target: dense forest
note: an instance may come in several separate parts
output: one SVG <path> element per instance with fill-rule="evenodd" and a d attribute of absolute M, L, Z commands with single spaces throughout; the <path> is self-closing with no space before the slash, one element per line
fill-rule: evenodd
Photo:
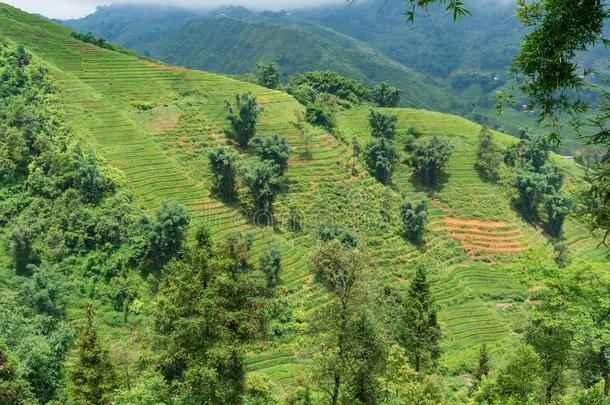
<path fill-rule="evenodd" d="M 163 65 L 91 34 L 83 35 L 0 3 L 0 404 L 603 404 L 610 403 L 610 278 L 607 247 L 599 243 L 608 236 L 607 155 L 586 168 L 555 154 L 554 138 L 523 130 L 518 139 L 458 117 L 416 109 L 397 108 L 402 90 L 387 82 L 366 83 L 326 70 L 294 74 L 283 84 L 278 65 L 260 61 L 250 82 Z M 526 48 L 547 37 L 530 35 L 517 65 L 535 78 L 543 77 Z M 602 128 L 591 141 L 605 147 L 608 139 L 603 102 L 600 115 L 587 125 Z M 544 105 L 545 80 L 522 90 Z M 578 100 L 558 106 L 577 116 L 584 111 Z M 556 111 L 540 109 L 552 132 Z"/>

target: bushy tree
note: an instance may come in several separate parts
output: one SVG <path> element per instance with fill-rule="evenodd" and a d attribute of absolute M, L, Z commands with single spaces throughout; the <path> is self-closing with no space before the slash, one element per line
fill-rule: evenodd
<path fill-rule="evenodd" d="M 0 339 L 0 404 L 7 404 L 24 405 L 34 403 L 34 400 L 28 384 L 18 373 L 17 369 L 17 365 L 12 355 L 9 351 L 4 342 Z"/>
<path fill-rule="evenodd" d="M 236 181 L 237 171 L 236 162 L 238 157 L 238 153 L 228 148 L 217 148 L 210 151 L 208 156 L 210 169 L 213 177 L 213 190 L 218 193 L 224 200 L 229 202 L 235 200 L 236 196 Z"/>
<path fill-rule="evenodd" d="M 374 396 L 377 389 L 378 377 L 381 367 L 379 357 L 383 358 L 384 345 L 371 318 L 362 312 L 366 310 L 365 304 L 367 295 L 365 282 L 368 266 L 368 258 L 360 249 L 345 245 L 334 238 L 320 246 L 312 255 L 311 259 L 316 280 L 326 288 L 330 295 L 330 300 L 312 314 L 312 326 L 320 338 L 316 341 L 314 358 L 315 366 L 315 376 L 321 388 L 329 396 L 329 402 L 336 405 L 342 397 L 347 403 L 353 403 L 357 399 L 368 399 Z"/>
<path fill-rule="evenodd" d="M 155 218 L 151 226 L 149 232 L 149 256 L 154 267 L 158 269 L 180 254 L 190 220 L 190 215 L 187 208 L 182 204 L 174 202 L 165 202 L 156 212 Z"/>
<path fill-rule="evenodd" d="M 97 330 L 94 324 L 94 313 L 91 307 L 88 307 L 85 313 L 87 323 L 82 333 L 77 348 L 77 356 L 76 363 L 70 375 L 69 396 L 71 403 L 82 404 L 92 404 L 96 405 L 111 404 L 117 387 L 117 382 L 115 371 L 109 355 L 99 338 Z"/>
<path fill-rule="evenodd" d="M 277 285 L 280 271 L 281 271 L 281 252 L 279 248 L 275 246 L 273 246 L 262 254 L 259 259 L 259 268 L 261 272 L 265 275 L 267 282 L 267 288 L 272 289 Z"/>
<path fill-rule="evenodd" d="M 528 170 L 519 169 L 516 174 L 514 183 L 519 195 L 517 202 L 517 205 L 520 211 L 527 220 L 532 221 L 538 218 L 538 206 L 541 202 L 545 194 L 548 190 L 548 184 L 546 176 L 543 174 Z"/>
<path fill-rule="evenodd" d="M 319 126 L 331 132 L 335 129 L 336 125 L 336 119 L 335 114 L 332 108 L 326 103 L 321 100 L 317 100 L 312 103 L 307 105 L 306 110 L 305 117 L 306 121 L 312 125 Z"/>
<path fill-rule="evenodd" d="M 544 203 L 547 214 L 548 222 L 548 230 L 549 234 L 556 237 L 560 236 L 565 219 L 569 214 L 572 203 L 568 196 L 564 193 L 560 192 L 556 192 L 546 196 L 544 200 Z"/>
<path fill-rule="evenodd" d="M 394 140 L 396 133 L 398 120 L 398 116 L 394 114 L 390 114 L 374 111 L 376 110 L 371 110 L 369 114 L 369 126 L 371 130 L 371 134 L 373 138 L 383 138 L 389 140 Z"/>
<path fill-rule="evenodd" d="M 264 161 L 268 161 L 280 168 L 279 171 L 280 175 L 284 175 L 288 167 L 288 161 L 290 154 L 290 148 L 287 141 L 276 133 L 264 135 L 258 135 L 254 137 L 249 141 L 249 145 L 260 158 Z"/>
<path fill-rule="evenodd" d="M 449 159 L 454 148 L 446 139 L 435 136 L 425 142 L 421 140 L 416 143 L 411 160 L 412 165 L 416 173 L 424 184 L 428 186 L 436 186 L 440 182 L 442 170 Z"/>
<path fill-rule="evenodd" d="M 75 150 L 74 159 L 76 164 L 77 178 L 77 186 L 81 191 L 86 201 L 95 203 L 100 201 L 103 195 L 105 184 L 103 177 L 93 150 L 89 147 L 88 152 L 84 154 L 80 146 Z"/>
<path fill-rule="evenodd" d="M 235 135 L 240 146 L 245 147 L 256 132 L 256 126 L 260 112 L 260 108 L 257 104 L 256 99 L 250 92 L 237 94 L 236 97 L 236 104 L 235 108 L 227 101 L 224 101 L 228 112 L 227 117 L 235 134 Z"/>
<path fill-rule="evenodd" d="M 496 379 L 498 398 L 502 401 L 515 401 L 512 403 L 519 403 L 526 404 L 536 402 L 540 393 L 541 383 L 541 374 L 540 359 L 538 355 L 532 347 L 526 344 L 520 344 L 514 351 L 503 368 L 498 373 Z"/>
<path fill-rule="evenodd" d="M 279 84 L 280 74 L 279 69 L 277 65 L 273 63 L 267 63 L 260 62 L 256 65 L 258 70 L 257 83 L 262 86 L 266 87 L 270 89 L 276 89 Z"/>
<path fill-rule="evenodd" d="M 154 307 L 154 333 L 153 346 L 158 354 L 160 370 L 173 389 L 174 398 L 177 403 L 241 404 L 245 389 L 245 367 L 246 345 L 263 336 L 266 323 L 267 305 L 265 276 L 250 264 L 250 241 L 233 234 L 221 245 L 215 245 L 204 237 L 187 251 L 183 261 L 170 263 L 171 270 L 165 273 Z M 198 233 L 204 236 L 209 232 Z"/>
<path fill-rule="evenodd" d="M 34 240 L 34 236 L 33 231 L 30 226 L 19 221 L 10 232 L 8 242 L 15 271 L 19 275 L 24 275 L 28 273 L 28 265 L 38 263 L 39 259 L 33 244 Z"/>
<path fill-rule="evenodd" d="M 482 127 L 480 135 L 477 153 L 477 160 L 475 165 L 480 175 L 483 179 L 492 181 L 498 179 L 500 166 L 502 159 L 502 155 L 497 146 L 494 142 L 491 131 L 486 127 Z"/>
<path fill-rule="evenodd" d="M 319 239 L 323 242 L 327 242 L 331 240 L 337 240 L 346 245 L 347 246 L 356 247 L 358 243 L 357 236 L 353 232 L 343 229 L 339 224 L 334 221 L 328 221 L 320 226 L 318 231 L 318 235 Z"/>
<path fill-rule="evenodd" d="M 397 155 L 394 141 L 383 138 L 373 138 L 371 142 L 367 145 L 365 153 L 367 164 L 375 178 L 385 185 L 390 183 L 397 161 Z"/>
<path fill-rule="evenodd" d="M 441 354 L 440 342 L 441 332 L 437 317 L 437 313 L 425 268 L 419 265 L 411 282 L 407 296 L 404 301 L 400 321 L 400 331 L 398 340 L 410 356 L 410 362 L 416 371 L 434 369 Z"/>
<path fill-rule="evenodd" d="M 383 107 L 396 107 L 400 100 L 400 90 L 392 86 L 386 81 L 385 81 L 372 88 L 372 99 L 378 106 Z"/>
<path fill-rule="evenodd" d="M 0 127 L 0 180 L 5 181 L 9 181 L 13 180 L 19 175 L 23 173 L 26 169 L 27 164 L 30 159 L 30 151 L 25 138 L 21 132 L 12 127 L 6 128 Z"/>
<path fill-rule="evenodd" d="M 400 208 L 400 215 L 403 227 L 403 231 L 408 240 L 417 245 L 421 245 L 426 228 L 427 218 L 427 203 L 424 199 L 415 205 L 410 201 L 404 200 Z"/>
<path fill-rule="evenodd" d="M 254 202 L 255 214 L 257 218 L 264 218 L 267 224 L 271 219 L 273 211 L 273 204 L 278 193 L 284 183 L 284 178 L 281 176 L 279 167 L 268 162 L 257 162 L 246 169 L 243 175 L 243 182 L 248 189 Z"/>
<path fill-rule="evenodd" d="M 319 99 L 319 95 L 330 94 L 338 98 L 352 103 L 357 104 L 370 100 L 370 94 L 369 90 L 356 80 L 345 78 L 332 71 L 313 71 L 289 78 L 289 91 L 292 95 L 297 89 L 305 87 L 309 88 Z"/>

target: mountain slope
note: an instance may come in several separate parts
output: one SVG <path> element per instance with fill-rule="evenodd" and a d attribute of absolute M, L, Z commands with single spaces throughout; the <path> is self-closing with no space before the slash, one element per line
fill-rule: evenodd
<path fill-rule="evenodd" d="M 548 255 L 552 251 L 548 239 L 511 209 L 510 175 L 498 184 L 482 182 L 473 166 L 480 125 L 448 114 L 411 109 L 392 109 L 399 117 L 400 130 L 415 125 L 426 137 L 435 134 L 446 138 L 457 148 L 448 165 L 448 179 L 439 191 L 424 190 L 411 181 L 411 170 L 401 163 L 391 188 L 381 186 L 358 164 L 359 176 L 351 176 L 351 148 L 325 131 L 313 129 L 312 160 L 301 160 L 298 154 L 304 144 L 291 124 L 295 112 L 304 108 L 284 92 L 274 91 L 216 74 L 177 68 L 100 48 L 75 40 L 66 28 L 0 4 L 0 37 L 23 44 L 49 67 L 57 81 L 63 102 L 70 113 L 70 124 L 89 139 L 99 155 L 122 172 L 144 211 L 151 211 L 170 199 L 187 204 L 197 223 L 206 222 L 218 240 L 232 232 L 253 233 L 255 255 L 276 244 L 282 251 L 281 291 L 290 308 L 290 325 L 278 327 L 276 336 L 251 353 L 248 371 L 265 373 L 278 383 L 287 385 L 306 369 L 311 360 L 297 340 L 307 326 L 307 314 L 326 299 L 322 288 L 314 280 L 307 263 L 310 252 L 318 243 L 318 226 L 332 219 L 355 232 L 371 254 L 376 279 L 404 293 L 416 263 L 425 264 L 433 280 L 436 296 L 442 308 L 440 318 L 444 334 L 443 364 L 461 385 L 464 367 L 475 360 L 480 342 L 488 342 L 496 356 L 512 345 L 522 329 L 529 287 L 521 284 L 501 266 L 516 260 L 521 254 Z M 210 190 L 211 179 L 207 166 L 207 152 L 216 145 L 235 145 L 224 135 L 228 128 L 223 102 L 246 90 L 252 92 L 264 109 L 257 131 L 278 133 L 289 141 L 293 153 L 289 163 L 287 187 L 278 198 L 275 227 L 260 228 L 250 224 L 238 205 L 227 205 L 217 199 Z M 400 235 L 399 207 L 403 193 L 414 201 L 430 197 L 431 228 L 422 251 L 409 243 Z M 571 220 L 566 226 L 566 237 L 580 260 L 601 261 L 604 254 L 583 226 Z M 348 140 L 353 136 L 368 142 L 367 110 L 355 109 L 341 113 L 337 124 Z M 290 209 L 297 208 L 307 220 L 303 232 L 291 232 L 287 226 Z M 568 170 L 570 187 L 577 187 L 581 169 L 556 157 L 557 162 Z M 505 146 L 515 141 L 505 134 L 494 133 L 495 140 Z M 247 151 L 239 150 L 242 162 L 256 159 Z M 125 332 L 118 326 L 107 325 L 118 336 Z"/>

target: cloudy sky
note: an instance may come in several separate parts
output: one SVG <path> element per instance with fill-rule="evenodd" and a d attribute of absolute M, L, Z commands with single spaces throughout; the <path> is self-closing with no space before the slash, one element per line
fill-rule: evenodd
<path fill-rule="evenodd" d="M 52 18 L 74 18 L 84 16 L 93 12 L 98 5 L 107 4 L 138 4 L 138 3 L 167 5 L 188 7 L 207 8 L 212 8 L 227 4 L 241 5 L 256 10 L 268 9 L 272 10 L 291 9 L 331 4 L 338 4 L 345 3 L 347 0 L 2 0 L 5 2 L 19 8 L 29 12 L 36 13 Z"/>

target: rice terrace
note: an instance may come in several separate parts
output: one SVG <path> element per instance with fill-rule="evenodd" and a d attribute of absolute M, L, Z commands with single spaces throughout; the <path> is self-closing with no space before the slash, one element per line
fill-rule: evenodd
<path fill-rule="evenodd" d="M 610 402 L 610 268 L 608 245 L 608 131 L 607 54 L 599 51 L 610 14 L 606 3 L 537 0 L 509 5 L 528 17 L 524 36 L 501 48 L 510 55 L 510 64 L 461 65 L 445 76 L 425 68 L 382 46 L 401 26 L 422 49 L 411 57 L 434 60 L 436 41 L 423 39 L 415 27 L 430 12 L 444 30 L 467 30 L 459 24 L 482 24 L 475 13 L 492 13 L 477 2 L 405 1 L 383 8 L 383 0 L 349 3 L 338 1 L 280 11 L 273 2 L 247 11 L 248 2 L 232 2 L 225 8 L 194 6 L 188 2 L 102 6 L 85 18 L 70 20 L 34 5 L 0 4 L 0 404 L 603 404 Z M 574 81 L 549 89 L 535 80 L 559 67 L 531 55 L 547 25 L 568 21 L 578 54 L 563 42 L 545 44 L 573 60 Z M 326 67 L 323 52 L 315 63 L 277 38 L 299 32 L 316 46 L 341 46 L 363 66 L 337 53 L 337 73 Z M 532 126 L 515 135 L 491 116 L 474 118 L 476 102 L 488 108 L 494 96 L 512 89 L 518 92 L 504 107 Z M 223 68 L 192 65 L 191 50 L 224 58 L 217 45 L 257 61 L 248 73 L 234 71 L 229 60 Z M 232 19 L 260 33 L 247 39 L 220 29 Z M 166 63 L 160 50 L 183 40 L 184 67 L 175 65 L 181 49 L 173 49 Z M 591 79 L 578 79 L 580 64 L 604 65 Z M 528 86 L 499 72 L 515 68 L 530 81 Z M 466 36 L 472 47 L 492 47 L 483 38 Z M 385 73 L 398 70 L 410 75 L 408 82 Z M 580 92 L 590 100 L 586 109 L 574 99 Z M 546 111 L 541 95 L 552 98 L 554 111 Z M 567 116 L 580 117 L 580 127 L 567 125 Z M 218 44 L 200 44 L 216 35 Z M 483 32 L 493 32 L 489 25 L 476 25 Z M 527 101 L 532 110 L 518 110 Z"/>

